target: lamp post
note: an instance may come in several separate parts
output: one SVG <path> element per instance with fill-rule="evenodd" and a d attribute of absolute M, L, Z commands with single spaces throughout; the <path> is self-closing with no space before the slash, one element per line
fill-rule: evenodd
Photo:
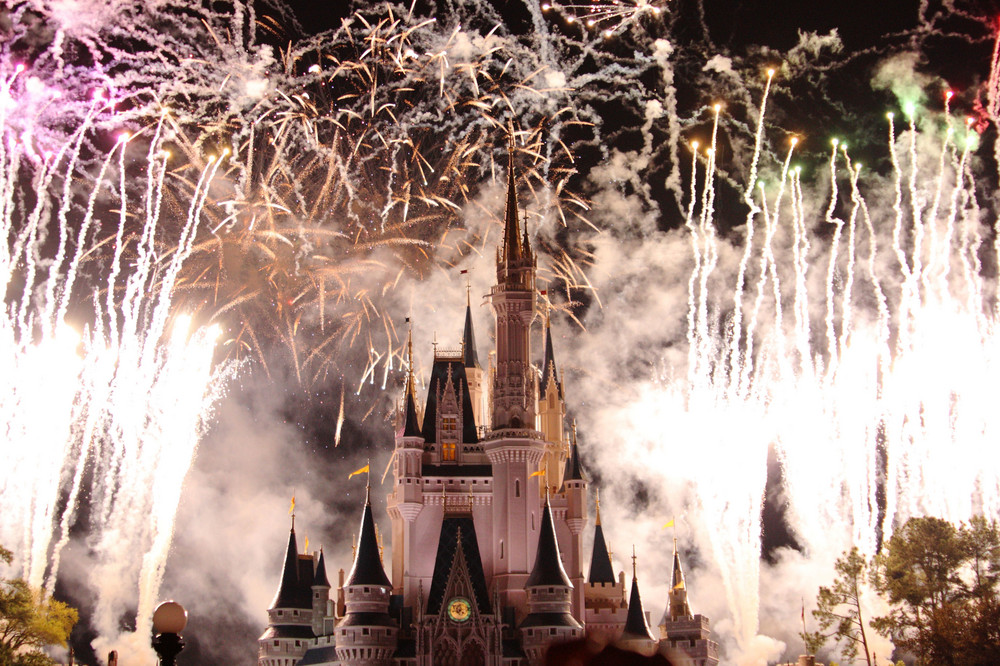
<path fill-rule="evenodd" d="M 180 635 L 187 623 L 187 612 L 182 605 L 173 601 L 167 601 L 160 604 L 155 610 L 152 618 L 154 634 L 152 645 L 158 655 L 161 666 L 174 666 L 176 657 L 184 647 L 184 643 Z"/>

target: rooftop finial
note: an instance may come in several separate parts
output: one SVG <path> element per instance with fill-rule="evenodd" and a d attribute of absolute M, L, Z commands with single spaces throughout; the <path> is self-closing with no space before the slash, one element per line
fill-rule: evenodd
<path fill-rule="evenodd" d="M 407 358 L 408 369 L 407 376 L 407 395 L 414 395 L 414 382 L 413 359 L 412 326 L 412 322 L 408 316 L 406 320 L 408 327 Z"/>
<path fill-rule="evenodd" d="M 600 502 L 599 487 L 596 490 L 596 520 L 595 525 L 601 525 L 600 506 Z"/>
<path fill-rule="evenodd" d="M 370 492 L 371 488 L 370 483 L 370 457 L 367 461 L 365 470 L 366 472 L 366 505 L 370 505 Z"/>
<path fill-rule="evenodd" d="M 632 548 L 633 552 L 632 554 L 633 574 L 633 579 L 637 578 L 636 577 L 636 560 L 637 560 L 635 547 L 634 543 Z"/>

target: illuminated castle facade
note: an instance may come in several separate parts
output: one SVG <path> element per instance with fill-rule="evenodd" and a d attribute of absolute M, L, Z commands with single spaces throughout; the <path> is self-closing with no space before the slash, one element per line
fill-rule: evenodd
<path fill-rule="evenodd" d="M 669 648 L 689 654 L 693 666 L 714 666 L 718 661 L 706 618 L 690 615 L 680 564 L 675 552 L 673 588 L 657 640 L 642 609 L 634 563 L 631 590 L 627 595 L 624 572 L 614 574 L 597 507 L 593 545 L 586 577 L 583 535 L 589 524 L 588 481 L 577 450 L 575 427 L 567 434 L 562 379 L 557 372 L 548 320 L 544 324 L 544 353 L 541 368 L 531 363 L 531 328 L 537 316 L 536 261 L 526 232 L 519 225 L 513 156 L 511 149 L 503 242 L 496 255 L 497 283 L 488 294 L 496 320 L 496 364 L 485 373 L 479 361 L 468 303 L 461 349 L 452 352 L 436 349 L 426 398 L 419 409 L 412 369 L 412 340 L 407 344 L 411 363 L 393 457 L 393 487 L 386 500 L 391 526 L 392 562 L 382 561 L 370 499 L 366 498 L 352 570 L 331 586 L 323 553 L 298 553 L 293 522 L 279 588 L 268 614 L 268 626 L 259 640 L 259 666 L 360 665 L 527 666 L 542 663 L 546 647 L 595 633 L 628 649 L 646 653 Z"/>

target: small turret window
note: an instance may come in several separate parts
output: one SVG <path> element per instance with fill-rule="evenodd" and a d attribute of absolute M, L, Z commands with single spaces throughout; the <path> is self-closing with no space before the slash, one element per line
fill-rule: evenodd
<path fill-rule="evenodd" d="M 501 539 L 499 543 L 499 559 L 503 559 L 504 557 L 504 543 L 502 539 Z"/>
<path fill-rule="evenodd" d="M 515 480 L 515 497 L 520 497 L 520 484 L 519 480 Z"/>

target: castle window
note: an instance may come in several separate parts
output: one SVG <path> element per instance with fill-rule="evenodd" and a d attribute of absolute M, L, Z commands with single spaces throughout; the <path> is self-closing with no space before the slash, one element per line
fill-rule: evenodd
<path fill-rule="evenodd" d="M 362 631 L 362 635 L 369 635 L 369 628 L 363 628 Z"/>
<path fill-rule="evenodd" d="M 280 642 L 279 640 L 275 640 L 274 642 L 274 646 L 276 647 L 280 647 Z"/>
<path fill-rule="evenodd" d="M 515 480 L 515 497 L 520 497 L 520 484 L 519 480 Z"/>
<path fill-rule="evenodd" d="M 454 417 L 442 417 L 442 430 L 453 431 L 457 429 L 457 419 Z"/>
<path fill-rule="evenodd" d="M 504 543 L 502 539 L 501 538 L 499 545 L 500 546 L 499 551 L 499 558 L 502 559 L 504 558 Z"/>
<path fill-rule="evenodd" d="M 531 517 L 531 529 L 535 531 L 535 516 L 534 512 L 532 512 Z"/>
<path fill-rule="evenodd" d="M 442 446 L 442 460 L 448 461 L 452 461 L 456 460 L 456 445 L 453 443 L 443 443 Z"/>

